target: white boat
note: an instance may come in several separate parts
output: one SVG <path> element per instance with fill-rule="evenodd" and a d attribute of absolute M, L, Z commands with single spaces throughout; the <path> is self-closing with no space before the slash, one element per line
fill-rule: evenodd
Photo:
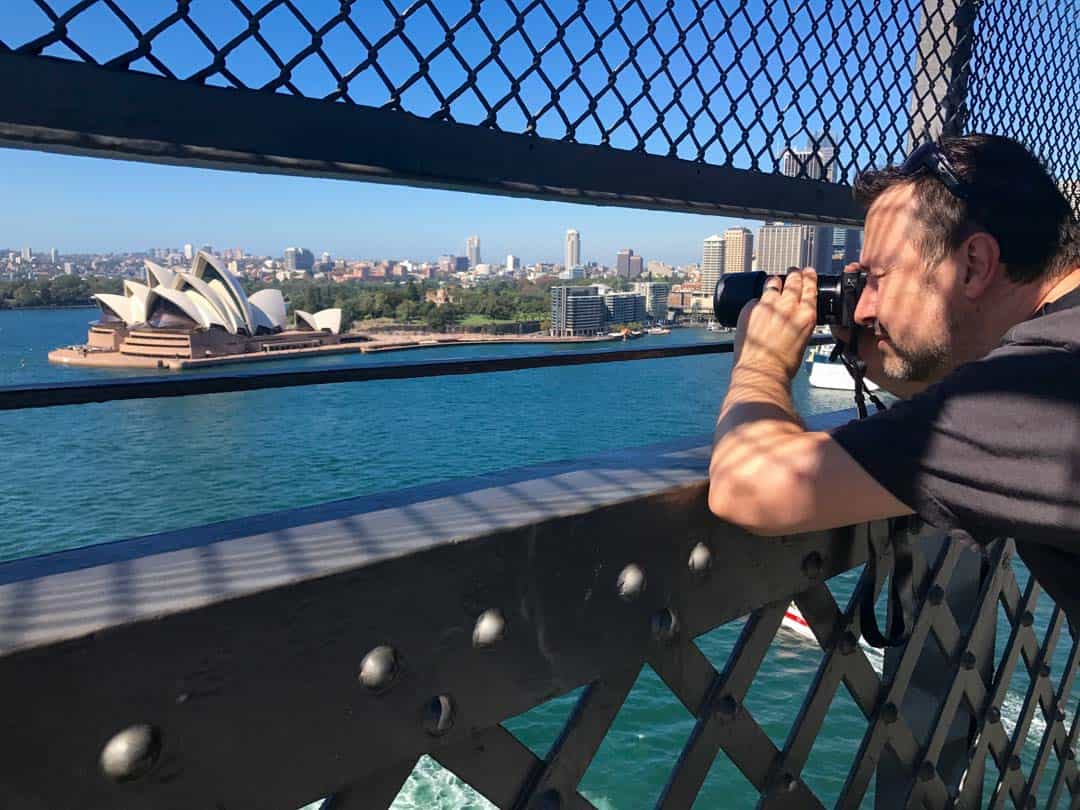
<path fill-rule="evenodd" d="M 706 326 L 707 331 L 714 332 L 721 331 L 722 327 L 714 320 L 710 320 Z"/>
<path fill-rule="evenodd" d="M 830 356 L 835 344 L 827 344 L 813 347 L 809 350 L 806 360 L 811 366 L 809 377 L 809 382 L 812 387 L 835 390 L 854 391 L 854 379 L 841 361 L 830 361 Z M 877 391 L 879 387 L 870 380 L 864 380 L 867 391 Z"/>

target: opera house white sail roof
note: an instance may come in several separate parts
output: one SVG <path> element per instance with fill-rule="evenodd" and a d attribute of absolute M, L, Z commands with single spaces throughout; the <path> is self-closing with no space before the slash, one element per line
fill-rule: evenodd
<path fill-rule="evenodd" d="M 188 271 L 173 271 L 146 259 L 146 284 L 125 280 L 123 295 L 101 293 L 94 296 L 102 312 L 102 323 L 122 322 L 128 326 L 145 326 L 182 329 L 209 329 L 217 327 L 231 334 L 255 335 L 282 332 L 286 327 L 287 309 L 281 290 L 265 289 L 247 297 L 238 278 L 221 265 L 217 259 L 204 251 L 199 251 Z M 297 310 L 296 328 L 303 331 L 324 331 L 340 335 L 341 309 L 331 308 L 313 314 Z"/>

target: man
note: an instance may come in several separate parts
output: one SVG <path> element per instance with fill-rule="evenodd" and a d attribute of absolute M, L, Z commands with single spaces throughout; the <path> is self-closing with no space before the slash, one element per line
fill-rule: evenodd
<path fill-rule="evenodd" d="M 749 303 L 740 316 L 731 383 L 720 413 L 710 468 L 709 506 L 715 514 L 765 536 L 822 529 L 915 512 L 934 527 L 963 529 L 981 543 L 1002 536 L 1015 537 L 1022 558 L 1076 627 L 1080 627 L 1080 447 L 1080 253 L 1075 222 L 1066 200 L 1037 160 L 1014 140 L 975 134 L 919 147 L 902 167 L 864 174 L 856 181 L 855 196 L 868 209 L 859 267 L 869 275 L 855 314 L 867 376 L 902 399 L 886 411 L 828 432 L 807 432 L 795 411 L 790 390 L 816 319 L 816 276 L 812 268 L 769 281 L 759 301 Z"/>

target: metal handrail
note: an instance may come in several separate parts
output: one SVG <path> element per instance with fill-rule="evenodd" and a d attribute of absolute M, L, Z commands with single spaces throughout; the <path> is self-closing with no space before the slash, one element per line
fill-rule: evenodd
<path fill-rule="evenodd" d="M 101 382 L 80 382 L 45 385 L 0 387 L 0 410 L 15 410 L 138 399 L 147 399 L 238 392 L 315 385 L 490 373 L 552 367 L 731 353 L 735 345 L 730 342 L 709 344 L 603 352 L 586 352 L 505 358 L 487 357 L 442 361 L 417 361 L 346 368 L 191 376 L 180 378 L 139 377 Z M 834 342 L 831 336 L 814 336 L 810 345 L 819 345 Z"/>

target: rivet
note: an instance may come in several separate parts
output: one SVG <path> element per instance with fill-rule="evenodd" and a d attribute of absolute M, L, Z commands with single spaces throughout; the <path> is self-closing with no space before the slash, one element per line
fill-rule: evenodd
<path fill-rule="evenodd" d="M 1014 755 L 1009 758 L 1007 765 L 1009 770 L 1018 770 L 1021 766 L 1021 761 L 1018 755 Z"/>
<path fill-rule="evenodd" d="M 1033 623 L 1034 619 L 1033 614 L 1029 611 L 1024 611 L 1020 618 L 1020 622 L 1022 626 L 1026 627 L 1030 627 Z"/>
<path fill-rule="evenodd" d="M 1011 559 L 1009 553 L 1004 553 L 1001 560 L 1001 565 L 1003 569 L 1008 570 L 1011 566 Z"/>
<path fill-rule="evenodd" d="M 504 638 L 506 623 L 504 618 L 498 609 L 490 609 L 483 612 L 478 618 L 475 624 L 472 639 L 473 645 L 478 648 L 484 648 L 493 646 Z"/>
<path fill-rule="evenodd" d="M 711 568 L 712 560 L 712 554 L 709 548 L 704 543 L 698 542 L 691 551 L 688 562 L 688 567 L 692 573 L 700 575 L 705 573 Z"/>
<path fill-rule="evenodd" d="M 738 710 L 738 703 L 734 697 L 730 695 L 724 695 L 718 702 L 716 711 L 719 716 L 728 719 L 733 718 Z"/>
<path fill-rule="evenodd" d="M 837 644 L 838 651 L 843 655 L 849 655 L 855 650 L 856 644 L 856 639 L 853 633 L 847 631 L 841 636 Z"/>
<path fill-rule="evenodd" d="M 374 648 L 365 655 L 362 661 L 358 678 L 365 687 L 373 691 L 381 691 L 387 689 L 393 682 L 397 675 L 399 668 L 396 651 L 390 646 L 382 645 Z"/>
<path fill-rule="evenodd" d="M 137 724 L 129 727 L 119 732 L 108 741 L 102 750 L 100 758 L 101 768 L 107 777 L 118 782 L 134 780 L 144 775 L 152 769 L 159 757 L 162 746 L 161 732 L 155 727 L 147 724 Z"/>
<path fill-rule="evenodd" d="M 881 715 L 883 721 L 888 724 L 895 722 L 898 718 L 898 709 L 895 703 L 891 702 L 887 702 L 882 706 Z"/>
<path fill-rule="evenodd" d="M 986 715 L 987 721 L 992 724 L 999 723 L 1001 718 L 1000 709 L 996 706 L 991 705 L 987 710 Z"/>
<path fill-rule="evenodd" d="M 944 599 L 945 593 L 943 589 L 940 585 L 934 585 L 929 591 L 927 597 L 928 600 L 931 604 L 936 606 L 941 604 Z"/>
<path fill-rule="evenodd" d="M 1058 707 L 1055 714 L 1058 721 L 1064 721 L 1066 716 L 1065 709 Z"/>
<path fill-rule="evenodd" d="M 452 700 L 448 695 L 438 695 L 430 699 L 425 708 L 425 713 L 424 725 L 427 732 L 433 736 L 441 736 L 452 728 L 454 720 L 454 708 Z"/>
<path fill-rule="evenodd" d="M 936 767 L 934 763 L 926 759 L 919 767 L 918 772 L 919 779 L 923 781 L 930 781 L 936 776 Z"/>
<path fill-rule="evenodd" d="M 1043 677 L 1048 677 L 1051 672 L 1051 666 L 1047 663 L 1043 663 L 1039 669 L 1039 675 Z"/>
<path fill-rule="evenodd" d="M 620 597 L 626 601 L 631 601 L 637 598 L 646 590 L 646 578 L 642 569 L 634 563 L 630 563 L 623 568 L 619 575 L 617 582 L 617 589 Z"/>
<path fill-rule="evenodd" d="M 798 779 L 792 774 L 786 771 L 781 778 L 781 787 L 786 792 L 794 792 L 798 786 Z"/>
<path fill-rule="evenodd" d="M 821 554 L 817 551 L 812 551 L 804 557 L 801 567 L 803 573 L 807 578 L 816 579 L 820 576 L 823 568 L 823 559 Z"/>
<path fill-rule="evenodd" d="M 1066 750 L 1066 758 L 1070 760 L 1075 759 L 1075 752 L 1071 747 Z"/>
<path fill-rule="evenodd" d="M 964 652 L 961 657 L 960 662 L 961 667 L 966 670 L 970 670 L 974 668 L 977 660 L 975 655 L 971 650 Z"/>
<path fill-rule="evenodd" d="M 663 643 L 669 643 L 675 639 L 679 632 L 679 625 L 677 617 L 670 608 L 665 608 L 654 614 L 651 624 L 654 639 Z"/>

